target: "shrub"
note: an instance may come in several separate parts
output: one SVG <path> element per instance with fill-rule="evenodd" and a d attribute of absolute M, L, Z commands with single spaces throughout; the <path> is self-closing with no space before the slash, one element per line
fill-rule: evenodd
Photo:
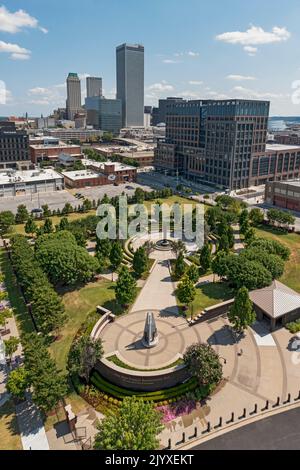
<path fill-rule="evenodd" d="M 300 319 L 293 322 L 289 322 L 291 323 L 286 324 L 286 328 L 293 334 L 300 332 Z"/>

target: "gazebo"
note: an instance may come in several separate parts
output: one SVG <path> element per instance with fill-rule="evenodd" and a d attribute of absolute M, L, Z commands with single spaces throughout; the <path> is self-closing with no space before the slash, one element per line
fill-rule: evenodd
<path fill-rule="evenodd" d="M 296 292 L 280 282 L 275 280 L 271 285 L 265 288 L 256 290 L 249 293 L 250 299 L 252 300 L 254 308 L 256 312 L 258 320 L 266 319 L 270 324 L 272 331 L 278 326 L 294 321 L 300 318 L 300 295 Z"/>

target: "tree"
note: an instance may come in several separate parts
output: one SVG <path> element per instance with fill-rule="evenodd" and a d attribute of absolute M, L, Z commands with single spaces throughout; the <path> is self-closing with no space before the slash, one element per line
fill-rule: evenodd
<path fill-rule="evenodd" d="M 127 267 L 123 266 L 120 271 L 118 279 L 115 290 L 117 302 L 121 305 L 128 305 L 132 303 L 136 297 L 137 287 L 136 281 L 130 273 Z"/>
<path fill-rule="evenodd" d="M 57 228 L 61 231 L 68 230 L 70 226 L 69 222 L 67 217 L 62 217 Z"/>
<path fill-rule="evenodd" d="M 202 248 L 200 252 L 200 264 L 204 272 L 207 272 L 211 266 L 211 251 L 210 246 L 207 242 Z"/>
<path fill-rule="evenodd" d="M 180 302 L 186 306 L 190 305 L 194 300 L 196 295 L 196 288 L 195 288 L 193 283 L 189 278 L 188 276 L 184 276 L 182 280 L 179 284 L 177 290 L 177 295 L 179 302 Z"/>
<path fill-rule="evenodd" d="M 256 236 L 256 232 L 254 228 L 252 227 L 251 227 L 245 232 L 244 237 L 244 239 L 246 244 L 249 245 L 255 240 Z"/>
<path fill-rule="evenodd" d="M 109 258 L 111 250 L 112 244 L 110 239 L 101 239 L 97 238 L 96 247 L 96 252 L 101 254 L 104 258 Z"/>
<path fill-rule="evenodd" d="M 10 211 L 3 211 L 1 212 L 0 213 L 0 235 L 3 236 L 7 234 L 10 230 L 12 226 L 15 222 L 15 218 L 14 214 Z"/>
<path fill-rule="evenodd" d="M 137 277 L 141 277 L 143 273 L 147 270 L 148 264 L 148 259 L 146 253 L 146 251 L 142 246 L 135 251 L 134 255 L 133 262 L 132 261 L 134 271 Z"/>
<path fill-rule="evenodd" d="M 198 281 L 199 277 L 199 268 L 195 265 L 193 264 L 189 266 L 186 272 L 186 274 L 193 284 L 194 284 Z"/>
<path fill-rule="evenodd" d="M 218 251 L 227 252 L 228 254 L 230 248 L 228 236 L 226 233 L 223 233 L 219 240 L 218 249 Z"/>
<path fill-rule="evenodd" d="M 29 217 L 29 214 L 27 209 L 25 205 L 22 204 L 18 206 L 16 216 L 15 215 L 15 220 L 16 224 L 24 224 Z"/>
<path fill-rule="evenodd" d="M 184 355 L 184 361 L 187 366 L 189 371 L 193 376 L 197 378 L 199 385 L 204 386 L 208 386 L 217 385 L 221 381 L 222 377 L 222 366 L 220 362 L 218 354 L 214 350 L 210 345 L 206 344 L 197 343 L 188 347 Z"/>
<path fill-rule="evenodd" d="M 183 241 L 181 240 L 172 240 L 171 243 L 171 248 L 177 259 L 180 255 L 180 254 L 183 255 L 187 252 L 186 247 Z"/>
<path fill-rule="evenodd" d="M 174 272 L 176 279 L 180 279 L 184 274 L 186 270 L 186 263 L 185 263 L 183 254 L 181 251 L 178 256 L 175 262 Z"/>
<path fill-rule="evenodd" d="M 121 265 L 123 258 L 123 251 L 121 246 L 119 242 L 118 241 L 114 241 L 111 247 L 109 258 L 113 272 L 115 272 Z"/>
<path fill-rule="evenodd" d="M 32 217 L 29 217 L 25 225 L 25 233 L 30 235 L 33 236 L 33 235 L 36 231 L 37 230 L 37 226 Z"/>
<path fill-rule="evenodd" d="M 90 256 L 86 249 L 77 245 L 74 235 L 67 231 L 60 231 L 53 234 L 47 234 L 37 239 L 35 246 L 35 254 L 37 261 L 54 285 L 62 284 L 69 285 L 73 285 L 79 282 L 87 282 L 91 280 L 98 269 L 98 262 L 96 257 Z"/>
<path fill-rule="evenodd" d="M 67 319 L 62 301 L 60 297 L 52 287 L 44 285 L 45 286 L 36 286 L 32 294 L 31 302 L 32 312 L 36 322 L 39 331 L 46 335 L 48 335 L 54 331 L 56 332 L 63 326 Z"/>
<path fill-rule="evenodd" d="M 41 207 L 43 211 L 43 215 L 46 219 L 47 218 L 51 217 L 52 214 L 50 208 L 49 210 L 49 206 L 46 204 L 44 205 L 41 206 Z"/>
<path fill-rule="evenodd" d="M 155 250 L 155 243 L 153 241 L 147 240 L 149 241 L 146 241 L 144 245 L 144 250 L 145 248 L 147 258 L 149 258 L 150 254 Z"/>
<path fill-rule="evenodd" d="M 228 318 L 234 329 L 239 332 L 243 332 L 247 327 L 252 325 L 256 321 L 256 316 L 253 308 L 253 304 L 249 297 L 248 291 L 246 287 L 239 288 L 239 290 L 235 298 L 234 304 L 229 308 Z"/>
<path fill-rule="evenodd" d="M 257 226 L 262 224 L 264 220 L 264 215 L 263 211 L 258 208 L 252 208 L 249 214 L 249 219 L 253 226 Z"/>
<path fill-rule="evenodd" d="M 9 363 L 11 362 L 13 354 L 17 351 L 20 340 L 18 339 L 20 338 L 14 337 L 13 336 L 6 340 L 4 340 L 5 352 L 5 354 L 8 359 Z"/>
<path fill-rule="evenodd" d="M 144 191 L 140 188 L 136 188 L 134 196 L 135 200 L 137 204 L 141 204 L 143 203 L 145 199 L 145 195 Z"/>
<path fill-rule="evenodd" d="M 32 397 L 34 402 L 40 409 L 46 413 L 53 409 L 67 393 L 67 387 L 66 378 L 57 368 L 54 359 L 52 359 L 48 351 L 43 337 L 33 333 L 24 335 L 23 340 L 24 351 L 25 359 L 24 364 L 29 378 L 29 382 L 32 388 Z"/>
<path fill-rule="evenodd" d="M 44 223 L 43 229 L 43 233 L 48 234 L 53 232 L 54 231 L 53 226 L 52 220 L 48 218 L 47 217 Z"/>
<path fill-rule="evenodd" d="M 155 450 L 159 447 L 159 442 L 157 438 L 158 434 L 162 431 L 163 427 L 161 423 L 161 415 L 155 409 L 153 403 L 147 403 L 135 397 L 126 397 L 122 402 L 117 414 L 112 413 L 103 419 L 98 426 L 99 431 L 95 438 L 94 449 L 99 450 Z"/>
<path fill-rule="evenodd" d="M 25 400 L 25 393 L 30 384 L 29 379 L 29 375 L 27 371 L 23 365 L 11 371 L 8 377 L 7 384 L 6 382 L 7 391 L 15 398 L 19 400 Z"/>
<path fill-rule="evenodd" d="M 86 212 L 90 211 L 92 208 L 92 202 L 88 199 L 84 199 L 83 203 L 82 207 L 83 205 L 83 211 Z"/>
<path fill-rule="evenodd" d="M 7 308 L 1 311 L 0 312 L 0 326 L 6 328 L 7 319 L 12 317 L 12 313 L 11 309 Z"/>
<path fill-rule="evenodd" d="M 239 218 L 240 230 L 242 234 L 245 234 L 249 228 L 249 214 L 247 209 L 244 209 L 240 214 Z"/>
<path fill-rule="evenodd" d="M 103 350 L 102 343 L 101 339 L 93 339 L 88 335 L 83 335 L 74 341 L 70 350 L 68 358 L 68 369 L 71 374 L 77 374 L 84 379 L 87 383 L 89 379 L 90 373 L 93 368 L 98 360 L 100 360 L 103 354 Z"/>
<path fill-rule="evenodd" d="M 65 215 L 72 213 L 74 210 L 72 206 L 68 201 L 63 208 L 62 210 L 62 214 Z"/>

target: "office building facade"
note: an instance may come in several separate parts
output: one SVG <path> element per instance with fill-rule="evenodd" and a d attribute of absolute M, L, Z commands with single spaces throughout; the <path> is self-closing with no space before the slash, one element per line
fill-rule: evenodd
<path fill-rule="evenodd" d="M 155 165 L 157 169 L 167 171 L 173 174 L 180 174 L 190 179 L 224 188 L 237 189 L 250 187 L 252 163 L 255 158 L 265 155 L 266 149 L 269 101 L 233 100 L 209 100 L 183 101 L 168 103 L 166 111 L 166 140 L 158 145 L 155 156 Z"/>
<path fill-rule="evenodd" d="M 153 108 L 152 113 L 152 125 L 155 126 L 162 123 L 166 123 L 166 119 L 167 109 L 170 104 L 173 104 L 177 102 L 183 102 L 183 98 L 175 97 L 168 97 L 165 99 L 160 99 L 158 108 Z"/>
<path fill-rule="evenodd" d="M 87 98 L 96 97 L 98 97 L 102 96 L 102 78 L 100 77 L 87 77 L 86 81 L 87 93 Z"/>
<path fill-rule="evenodd" d="M 144 123 L 144 47 L 141 45 L 136 45 L 122 44 L 116 48 L 117 86 L 117 99 L 121 100 L 122 104 L 122 127 L 143 127 Z"/>
<path fill-rule="evenodd" d="M 11 122 L 0 121 L 0 170 L 11 169 L 26 170 L 30 168 L 31 164 L 29 154 L 29 137 L 26 131 L 16 129 L 15 124 Z"/>
<path fill-rule="evenodd" d="M 69 120 L 73 121 L 75 114 L 81 111 L 81 83 L 77 73 L 69 73 L 67 80 L 67 99 L 66 104 L 67 112 L 67 116 Z"/>
<path fill-rule="evenodd" d="M 87 115 L 87 125 L 93 125 L 96 129 L 100 129 L 101 131 L 110 132 L 118 136 L 122 127 L 122 104 L 121 100 L 115 99 L 106 99 L 103 97 L 92 97 L 86 99 L 85 104 Z"/>

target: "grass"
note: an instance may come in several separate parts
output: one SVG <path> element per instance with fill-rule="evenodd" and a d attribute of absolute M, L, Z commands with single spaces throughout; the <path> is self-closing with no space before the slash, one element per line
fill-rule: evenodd
<path fill-rule="evenodd" d="M 218 282 L 216 283 L 211 283 L 202 285 L 196 289 L 196 295 L 195 299 L 193 303 L 184 313 L 188 316 L 192 316 L 192 314 L 195 316 L 201 313 L 204 309 L 225 301 L 231 299 L 234 294 L 233 289 L 229 288 L 227 284 L 223 282 Z M 179 308 L 180 306 L 182 311 L 183 305 L 179 303 Z"/>
<path fill-rule="evenodd" d="M 17 423 L 17 419 L 15 413 L 15 409 L 14 404 L 10 401 L 6 402 L 0 409 L 0 450 L 22 450 L 22 446 Z"/>
<path fill-rule="evenodd" d="M 300 235 L 296 233 L 283 233 L 271 227 L 266 226 L 262 226 L 256 230 L 258 238 L 259 237 L 271 240 L 276 240 L 287 246 L 291 251 L 291 255 L 289 260 L 286 264 L 284 273 L 280 280 L 284 284 L 291 288 L 300 293 Z"/>
<path fill-rule="evenodd" d="M 116 314 L 121 314 L 121 308 L 115 303 L 115 298 L 114 283 L 105 280 L 101 280 L 97 282 L 90 283 L 83 287 L 63 294 L 63 301 L 68 319 L 68 321 L 60 331 L 60 335 L 59 339 L 50 345 L 50 350 L 52 355 L 56 361 L 57 365 L 61 370 L 65 370 L 67 357 L 73 338 L 90 313 L 94 311 L 98 305 L 103 306 Z"/>
<path fill-rule="evenodd" d="M 0 260 L 1 270 L 4 275 L 4 280 L 12 308 L 14 309 L 14 314 L 17 324 L 19 331 L 23 333 L 29 333 L 34 331 L 34 327 L 32 321 L 25 303 L 22 296 L 15 276 L 10 262 L 7 254 L 4 248 L 0 252 Z"/>
<path fill-rule="evenodd" d="M 54 226 L 59 224 L 62 217 L 67 217 L 69 221 L 70 222 L 86 218 L 87 216 L 94 215 L 96 214 L 96 210 L 92 210 L 90 211 L 85 213 L 79 212 L 72 213 L 66 216 L 56 216 L 48 217 L 52 220 L 53 226 Z M 25 224 L 19 224 L 12 227 L 12 233 L 23 234 L 21 235 L 26 235 L 25 230 Z M 44 224 L 44 220 L 36 220 L 35 222 L 38 227 L 42 226 Z"/>
<path fill-rule="evenodd" d="M 129 365 L 125 363 L 121 360 L 115 355 L 111 356 L 106 358 L 106 359 L 111 362 L 120 367 L 129 370 L 147 372 L 154 371 L 158 371 L 168 369 L 176 366 L 181 365 L 184 363 L 183 359 L 178 359 L 172 363 L 164 367 L 160 368 L 152 369 L 148 369 L 136 368 Z"/>
<path fill-rule="evenodd" d="M 167 204 L 172 205 L 176 203 L 182 204 L 193 205 L 194 208 L 198 205 L 203 205 L 203 204 L 190 199 L 174 195 L 176 196 L 171 196 L 168 198 L 156 198 L 158 199 L 151 201 L 145 201 L 144 203 L 148 210 L 149 212 L 150 210 L 152 205 L 156 203 L 156 200 L 157 200 L 161 201 L 163 204 Z M 204 205 L 204 209 L 206 211 L 209 207 L 208 205 Z"/>

